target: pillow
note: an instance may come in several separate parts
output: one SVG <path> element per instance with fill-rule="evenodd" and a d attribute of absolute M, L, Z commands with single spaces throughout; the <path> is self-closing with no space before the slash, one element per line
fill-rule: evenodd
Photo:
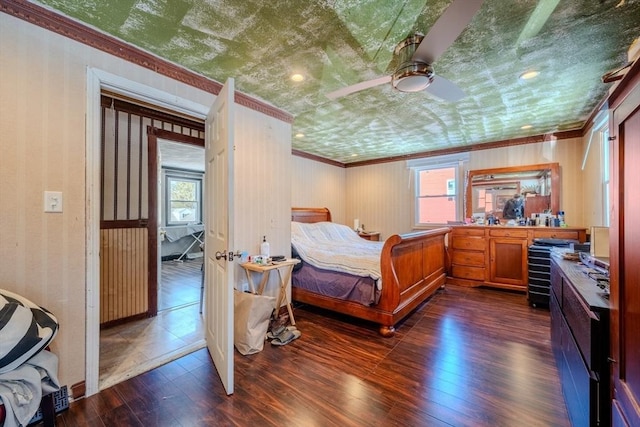
<path fill-rule="evenodd" d="M 45 348 L 55 336 L 58 330 L 58 321 L 52 313 L 21 296 L 0 288 L 0 374 L 15 369 Z"/>

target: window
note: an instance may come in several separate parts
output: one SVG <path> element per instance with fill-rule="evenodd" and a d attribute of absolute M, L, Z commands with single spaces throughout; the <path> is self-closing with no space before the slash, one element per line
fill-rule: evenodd
<path fill-rule="evenodd" d="M 197 174 L 183 174 L 171 172 L 165 173 L 165 192 L 166 202 L 165 217 L 166 225 L 182 225 L 192 223 L 200 223 L 202 216 L 202 177 Z"/>
<path fill-rule="evenodd" d="M 456 220 L 456 204 L 455 183 L 456 167 L 448 167 L 439 169 L 425 169 L 417 171 L 417 198 L 418 224 L 443 224 L 450 220 Z"/>
<path fill-rule="evenodd" d="M 413 160 L 407 162 L 409 167 L 414 170 L 415 196 L 415 226 L 423 226 L 445 224 L 449 221 L 459 221 L 462 217 L 463 195 L 461 174 L 463 162 L 467 159 L 467 155 L 460 154 L 455 156 Z"/>

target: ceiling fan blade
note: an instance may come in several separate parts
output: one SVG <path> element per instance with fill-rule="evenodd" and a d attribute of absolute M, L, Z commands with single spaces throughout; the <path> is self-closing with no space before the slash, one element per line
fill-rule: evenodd
<path fill-rule="evenodd" d="M 421 61 L 431 65 L 459 36 L 469 24 L 481 6 L 484 0 L 454 0 L 432 27 L 426 35 L 414 53 L 412 59 L 415 61 Z"/>
<path fill-rule="evenodd" d="M 560 0 L 540 0 L 523 29 L 517 40 L 516 46 L 519 46 L 523 42 L 533 37 L 535 37 L 542 28 L 550 16 L 557 6 Z"/>
<path fill-rule="evenodd" d="M 450 102 L 456 102 L 465 97 L 466 96 L 465 92 L 452 82 L 442 77 L 436 75 L 433 77 L 433 81 L 425 90 L 431 94 L 443 100 Z"/>
<path fill-rule="evenodd" d="M 344 87 L 332 92 L 327 93 L 326 97 L 332 100 L 357 92 L 380 85 L 391 82 L 391 76 L 384 76 L 379 78 L 371 80 L 358 83 L 350 86 Z"/>

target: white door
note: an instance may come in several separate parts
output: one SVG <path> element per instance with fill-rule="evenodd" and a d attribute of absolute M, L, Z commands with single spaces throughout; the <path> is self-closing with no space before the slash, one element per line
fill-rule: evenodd
<path fill-rule="evenodd" d="M 234 270 L 227 254 L 233 250 L 228 246 L 233 243 L 233 156 L 234 134 L 233 130 L 234 114 L 234 80 L 230 78 L 226 82 L 209 112 L 206 122 L 205 135 L 206 158 L 205 173 L 206 208 L 205 235 L 205 317 L 207 346 L 227 394 L 232 394 L 234 386 L 234 349 L 233 345 L 234 309 L 233 298 Z"/>

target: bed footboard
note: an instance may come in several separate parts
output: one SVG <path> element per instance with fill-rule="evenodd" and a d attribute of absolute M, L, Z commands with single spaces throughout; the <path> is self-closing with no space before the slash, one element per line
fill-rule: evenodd
<path fill-rule="evenodd" d="M 386 240 L 381 255 L 381 270 L 383 286 L 382 293 L 378 307 L 381 313 L 380 328 L 380 334 L 384 336 L 392 336 L 395 331 L 394 325 L 410 313 L 439 289 L 444 286 L 446 275 L 446 256 L 445 237 L 451 230 L 448 226 L 436 229 L 400 235 L 393 235 Z"/>

